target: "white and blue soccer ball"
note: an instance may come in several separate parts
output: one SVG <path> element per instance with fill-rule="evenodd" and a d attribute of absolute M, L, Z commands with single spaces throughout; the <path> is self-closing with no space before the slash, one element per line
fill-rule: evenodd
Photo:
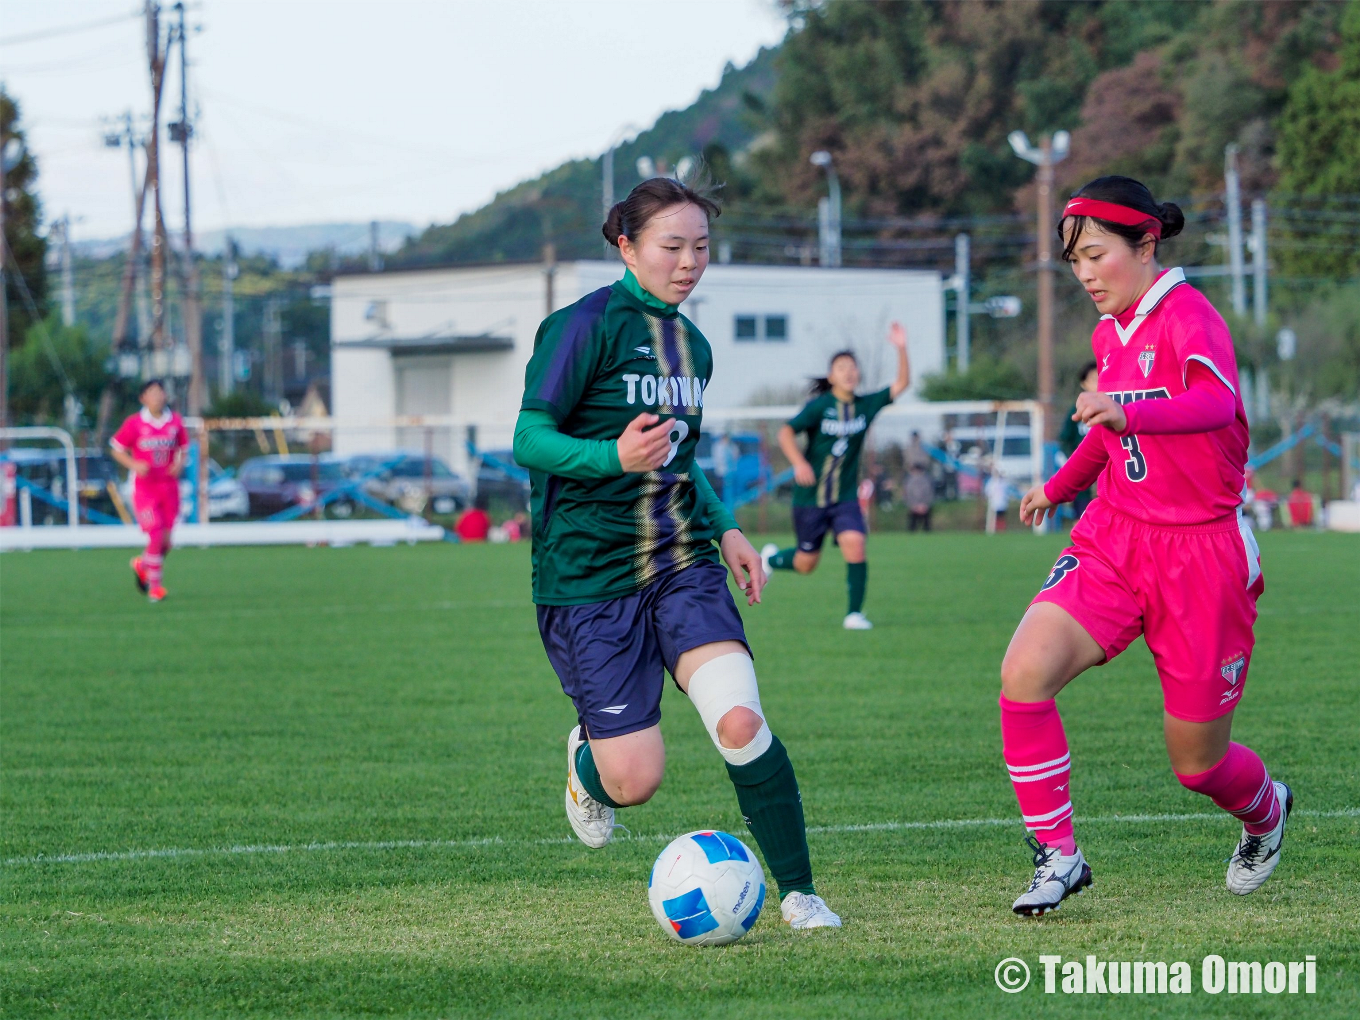
<path fill-rule="evenodd" d="M 737 838 L 725 832 L 705 830 L 685 834 L 669 844 L 657 858 L 649 878 L 648 891 L 651 909 L 660 926 L 674 938 L 689 945 L 724 945 L 741 939 L 754 925 L 763 907 L 766 891 L 763 870 L 755 855 Z"/>

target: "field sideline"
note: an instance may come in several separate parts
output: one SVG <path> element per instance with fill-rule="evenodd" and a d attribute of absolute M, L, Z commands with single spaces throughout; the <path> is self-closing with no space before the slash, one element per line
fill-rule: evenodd
<path fill-rule="evenodd" d="M 745 612 L 768 716 L 799 771 L 819 889 L 847 923 L 842 931 L 795 934 L 780 924 L 773 899 L 749 937 L 727 949 L 693 950 L 666 939 L 646 908 L 646 872 L 667 836 L 703 826 L 724 827 L 748 840 L 720 760 L 684 697 L 669 689 L 663 703 L 669 775 L 653 803 L 620 813 L 633 836 L 595 853 L 572 841 L 561 807 L 566 732 L 575 718 L 543 655 L 527 594 L 527 546 L 182 550 L 169 559 L 167 603 L 145 604 L 120 552 L 6 554 L 0 561 L 0 1013 L 7 1017 L 393 1016 L 732 1017 L 1129 1015 L 1350 1017 L 1360 1015 L 1360 541 L 1345 535 L 1270 532 L 1261 536 L 1267 582 L 1253 667 L 1235 730 L 1298 795 L 1282 867 L 1259 894 L 1237 899 L 1222 884 L 1238 824 L 1177 784 L 1162 749 L 1159 688 L 1143 643 L 1061 696 L 1073 756 L 1077 833 L 1095 873 L 1094 890 L 1040 921 L 1015 919 L 1008 907 L 1032 869 L 999 751 L 996 671 L 1010 633 L 1062 541 L 1019 534 L 877 535 L 870 542 L 869 634 L 843 632 L 844 572 L 834 551 L 813 578 L 776 577 L 764 605 Z M 1197 990 L 1190 996 L 1044 996 L 1036 960 L 1045 952 L 1078 959 L 1190 961 Z M 1317 995 L 1209 995 L 1199 990 L 1199 960 L 1211 952 L 1233 960 L 1318 960 Z M 1037 979 L 1020 995 L 999 992 L 992 971 L 1004 957 L 1027 959 Z"/>

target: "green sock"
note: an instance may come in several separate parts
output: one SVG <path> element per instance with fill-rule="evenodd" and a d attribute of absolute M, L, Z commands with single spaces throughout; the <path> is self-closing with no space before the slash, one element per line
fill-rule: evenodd
<path fill-rule="evenodd" d="M 609 797 L 603 786 L 588 741 L 579 747 L 576 754 L 576 766 L 577 778 L 591 797 L 612 808 L 618 809 L 622 806 Z"/>
<path fill-rule="evenodd" d="M 793 768 L 783 744 L 775 737 L 770 748 L 752 763 L 738 766 L 727 764 L 728 773 L 735 787 L 740 808 L 748 828 L 754 837 L 778 886 L 781 899 L 794 891 L 815 894 L 814 889 L 801 798 Z"/>
<path fill-rule="evenodd" d="M 786 570 L 790 570 L 794 569 L 793 563 L 795 554 L 797 551 L 796 547 L 791 547 L 779 551 L 771 556 L 769 562 L 771 567 L 775 569 Z"/>
<path fill-rule="evenodd" d="M 847 580 L 849 613 L 860 612 L 863 605 L 867 583 L 867 562 L 847 564 Z"/>

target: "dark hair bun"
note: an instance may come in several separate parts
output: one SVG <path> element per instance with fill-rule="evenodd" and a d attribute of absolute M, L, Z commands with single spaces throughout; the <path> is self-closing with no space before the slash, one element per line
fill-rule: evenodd
<path fill-rule="evenodd" d="M 1168 202 L 1161 204 L 1158 208 L 1158 217 L 1162 225 L 1161 239 L 1165 240 L 1182 232 L 1185 224 L 1185 218 L 1183 212 L 1176 204 Z"/>
<path fill-rule="evenodd" d="M 608 243 L 618 248 L 620 236 L 626 235 L 623 210 L 624 202 L 619 202 L 612 206 L 602 227 L 602 233 Z"/>

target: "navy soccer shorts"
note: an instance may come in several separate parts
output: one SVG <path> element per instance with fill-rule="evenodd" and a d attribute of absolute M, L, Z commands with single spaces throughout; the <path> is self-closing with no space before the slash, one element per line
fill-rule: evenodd
<path fill-rule="evenodd" d="M 603 602 L 582 605 L 537 607 L 539 630 L 546 652 L 566 695 L 572 699 L 585 734 L 594 738 L 616 737 L 648 728 L 659 723 L 665 670 L 672 673 L 681 653 L 712 642 L 734 640 L 747 644 L 742 620 L 727 585 L 727 571 L 717 563 L 702 561 L 682 570 L 665 574 L 637 593 Z"/>
<path fill-rule="evenodd" d="M 831 530 L 836 537 L 847 530 L 866 534 L 867 528 L 858 501 L 847 500 L 824 507 L 810 506 L 793 506 L 793 519 L 798 552 L 811 553 L 820 552 L 827 531 Z"/>

